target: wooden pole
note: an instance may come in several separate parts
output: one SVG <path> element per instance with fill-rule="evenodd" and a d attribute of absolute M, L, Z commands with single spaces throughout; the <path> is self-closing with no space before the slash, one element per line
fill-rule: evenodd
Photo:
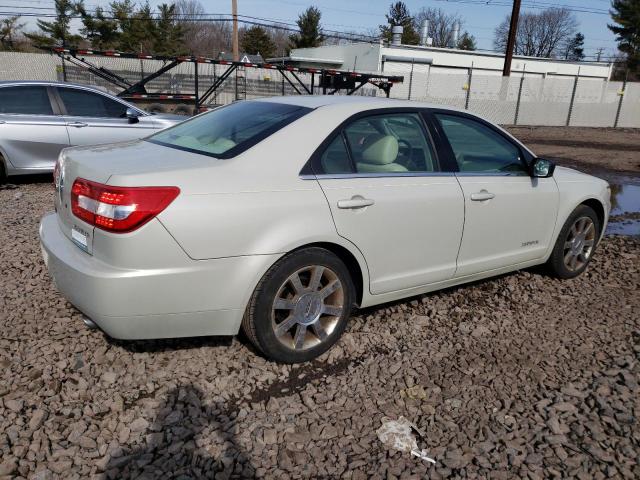
<path fill-rule="evenodd" d="M 511 66 L 517 31 L 519 14 L 521 2 L 521 0 L 514 0 L 510 22 L 510 26 L 507 44 L 505 54 L 505 58 L 503 70 L 503 76 L 510 76 Z"/>
<path fill-rule="evenodd" d="M 238 23 L 237 4 L 237 0 L 232 0 L 232 9 L 233 25 L 232 40 L 233 46 L 232 44 L 233 54 L 233 61 L 239 61 L 239 55 L 238 32 Z"/>

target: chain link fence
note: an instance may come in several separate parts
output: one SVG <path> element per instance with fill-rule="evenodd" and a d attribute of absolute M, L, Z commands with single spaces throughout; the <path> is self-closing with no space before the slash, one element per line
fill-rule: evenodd
<path fill-rule="evenodd" d="M 640 83 L 622 82 L 584 77 L 534 76 L 503 77 L 499 75 L 488 75 L 480 71 L 460 69 L 456 74 L 448 70 L 422 65 L 413 65 L 407 74 L 407 65 L 385 65 L 385 71 L 406 75 L 404 85 L 393 87 L 390 97 L 428 102 L 437 105 L 445 105 L 470 111 L 499 124 L 512 125 L 608 127 L 623 127 L 640 128 Z"/>
<path fill-rule="evenodd" d="M 389 63 L 385 65 L 385 74 L 399 74 L 405 77 L 404 83 L 393 85 L 390 98 L 417 100 L 467 110 L 500 124 L 555 126 L 622 127 L 640 128 L 640 83 L 610 81 L 583 77 L 533 76 L 502 77 L 479 70 L 446 70 L 427 65 L 413 65 L 407 72 L 407 65 Z M 56 55 L 32 53 L 0 52 L 0 80 L 38 80 L 65 81 L 96 86 L 117 95 L 121 89 L 85 68 L 74 65 Z M 239 99 L 249 99 L 270 96 L 305 94 L 305 90 L 294 80 L 294 88 L 278 70 L 245 67 L 236 69 L 208 99 L 211 104 L 227 104 Z M 202 95 L 228 69 L 226 65 L 185 62 L 145 84 L 148 93 L 160 93 L 193 95 L 195 91 L 195 69 L 198 69 L 198 95 Z M 92 56 L 87 56 L 87 61 L 99 68 L 106 68 L 132 84 L 165 65 L 161 60 Z M 374 86 L 367 86 L 358 90 L 355 94 L 372 96 L 385 95 Z M 303 84 L 310 90 L 313 81 L 310 73 L 296 73 Z M 319 75 L 315 75 L 315 93 L 321 93 L 318 87 Z"/>

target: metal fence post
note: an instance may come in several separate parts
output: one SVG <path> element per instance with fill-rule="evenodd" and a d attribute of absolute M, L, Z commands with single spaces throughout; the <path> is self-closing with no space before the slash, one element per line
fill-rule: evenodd
<path fill-rule="evenodd" d="M 412 85 L 414 68 L 414 60 L 412 57 L 411 69 L 409 83 L 408 91 L 408 95 L 407 99 L 410 100 L 411 98 Z"/>
<path fill-rule="evenodd" d="M 196 57 L 194 60 L 194 83 L 195 97 L 194 102 L 195 106 L 195 110 L 194 114 L 198 114 L 199 112 L 199 82 L 198 61 Z"/>
<path fill-rule="evenodd" d="M 619 94 L 620 97 L 616 113 L 614 124 L 614 128 L 617 128 L 618 126 L 621 110 L 624 97 L 627 83 L 628 79 L 628 70 L 627 68 L 625 75 L 625 79 L 624 79 L 622 88 Z"/>
<path fill-rule="evenodd" d="M 473 61 L 468 71 L 468 75 L 467 90 L 465 102 L 465 110 L 468 110 L 469 106 L 471 89 L 472 78 L 473 66 Z"/>
<path fill-rule="evenodd" d="M 570 103 L 566 122 L 566 126 L 570 126 L 570 122 L 574 104 L 577 88 L 580 75 L 580 68 L 579 66 L 578 71 L 574 82 Z"/>
<path fill-rule="evenodd" d="M 517 99 L 514 118 L 514 125 L 518 125 L 518 120 L 521 102 L 521 97 L 523 88 L 524 78 L 524 70 L 523 73 L 520 79 Z M 507 81 L 509 77 L 503 77 L 503 82 L 505 78 Z"/>

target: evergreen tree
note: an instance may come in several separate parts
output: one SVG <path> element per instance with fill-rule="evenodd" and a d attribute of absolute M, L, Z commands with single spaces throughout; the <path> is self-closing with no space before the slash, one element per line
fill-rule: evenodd
<path fill-rule="evenodd" d="M 321 24 L 320 26 L 321 13 L 319 9 L 311 5 L 306 11 L 299 15 L 297 22 L 300 31 L 299 34 L 294 34 L 289 37 L 291 46 L 291 48 L 307 48 L 320 46 L 324 41 L 325 37 L 322 33 Z"/>
<path fill-rule="evenodd" d="M 613 0 L 610 13 L 615 24 L 609 24 L 608 28 L 616 35 L 618 44 L 618 49 L 625 54 L 628 68 L 633 73 L 640 74 L 640 0 Z"/>
<path fill-rule="evenodd" d="M 414 26 L 414 20 L 404 2 L 399 1 L 390 5 L 389 13 L 385 15 L 387 20 L 387 25 L 380 25 L 381 36 L 388 41 L 392 41 L 392 26 L 403 26 L 403 32 L 401 42 L 402 44 L 411 45 L 415 45 L 419 43 L 419 35 Z"/>
<path fill-rule="evenodd" d="M 137 12 L 134 5 L 130 0 L 112 1 L 111 6 L 113 16 L 118 20 L 118 26 L 120 31 L 118 45 L 118 50 L 129 52 L 138 52 L 155 53 L 154 48 L 156 41 L 155 26 L 155 22 L 152 16 L 151 8 L 148 3 L 141 6 Z"/>
<path fill-rule="evenodd" d="M 70 0 L 55 0 L 55 17 L 54 21 L 45 21 L 38 18 L 37 23 L 40 32 L 36 33 L 29 33 L 25 35 L 35 44 L 41 46 L 57 46 L 70 47 L 77 46 L 82 39 L 80 35 L 71 35 L 69 27 L 71 18 L 70 17 L 77 13 L 77 5 Z"/>
<path fill-rule="evenodd" d="M 255 55 L 260 54 L 264 59 L 275 56 L 276 46 L 268 32 L 260 26 L 253 26 L 246 30 L 242 38 L 241 47 L 244 52 Z"/>
<path fill-rule="evenodd" d="M 578 32 L 572 39 L 567 42 L 565 54 L 565 59 L 567 60 L 580 61 L 584 59 L 584 35 Z"/>
<path fill-rule="evenodd" d="M 118 21 L 105 17 L 105 12 L 101 7 L 97 7 L 93 15 L 87 12 L 84 6 L 83 1 L 77 5 L 77 12 L 82 18 L 83 27 L 79 30 L 91 44 L 92 48 L 102 50 L 117 48 L 120 34 L 118 30 Z"/>
<path fill-rule="evenodd" d="M 465 31 L 458 41 L 457 48 L 463 50 L 469 50 L 471 51 L 476 50 L 476 42 L 474 36 Z"/>
<path fill-rule="evenodd" d="M 157 7 L 160 15 L 154 26 L 152 33 L 154 38 L 154 53 L 158 55 L 165 55 L 169 56 L 182 54 L 186 53 L 186 48 L 183 43 L 184 29 L 183 25 L 176 21 L 176 9 L 175 4 L 162 4 Z"/>

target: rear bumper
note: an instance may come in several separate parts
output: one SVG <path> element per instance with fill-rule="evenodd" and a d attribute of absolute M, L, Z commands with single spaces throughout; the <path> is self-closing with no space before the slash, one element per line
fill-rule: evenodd
<path fill-rule="evenodd" d="M 54 213 L 44 216 L 40 226 L 40 234 L 43 257 L 57 288 L 68 300 L 111 337 L 122 339 L 143 339 L 214 335 L 234 335 L 238 333 L 247 302 L 257 282 L 279 255 L 246 256 L 196 261 L 185 256 L 184 265 L 161 266 L 151 269 L 126 269 L 109 265 L 79 249 L 61 231 Z"/>

